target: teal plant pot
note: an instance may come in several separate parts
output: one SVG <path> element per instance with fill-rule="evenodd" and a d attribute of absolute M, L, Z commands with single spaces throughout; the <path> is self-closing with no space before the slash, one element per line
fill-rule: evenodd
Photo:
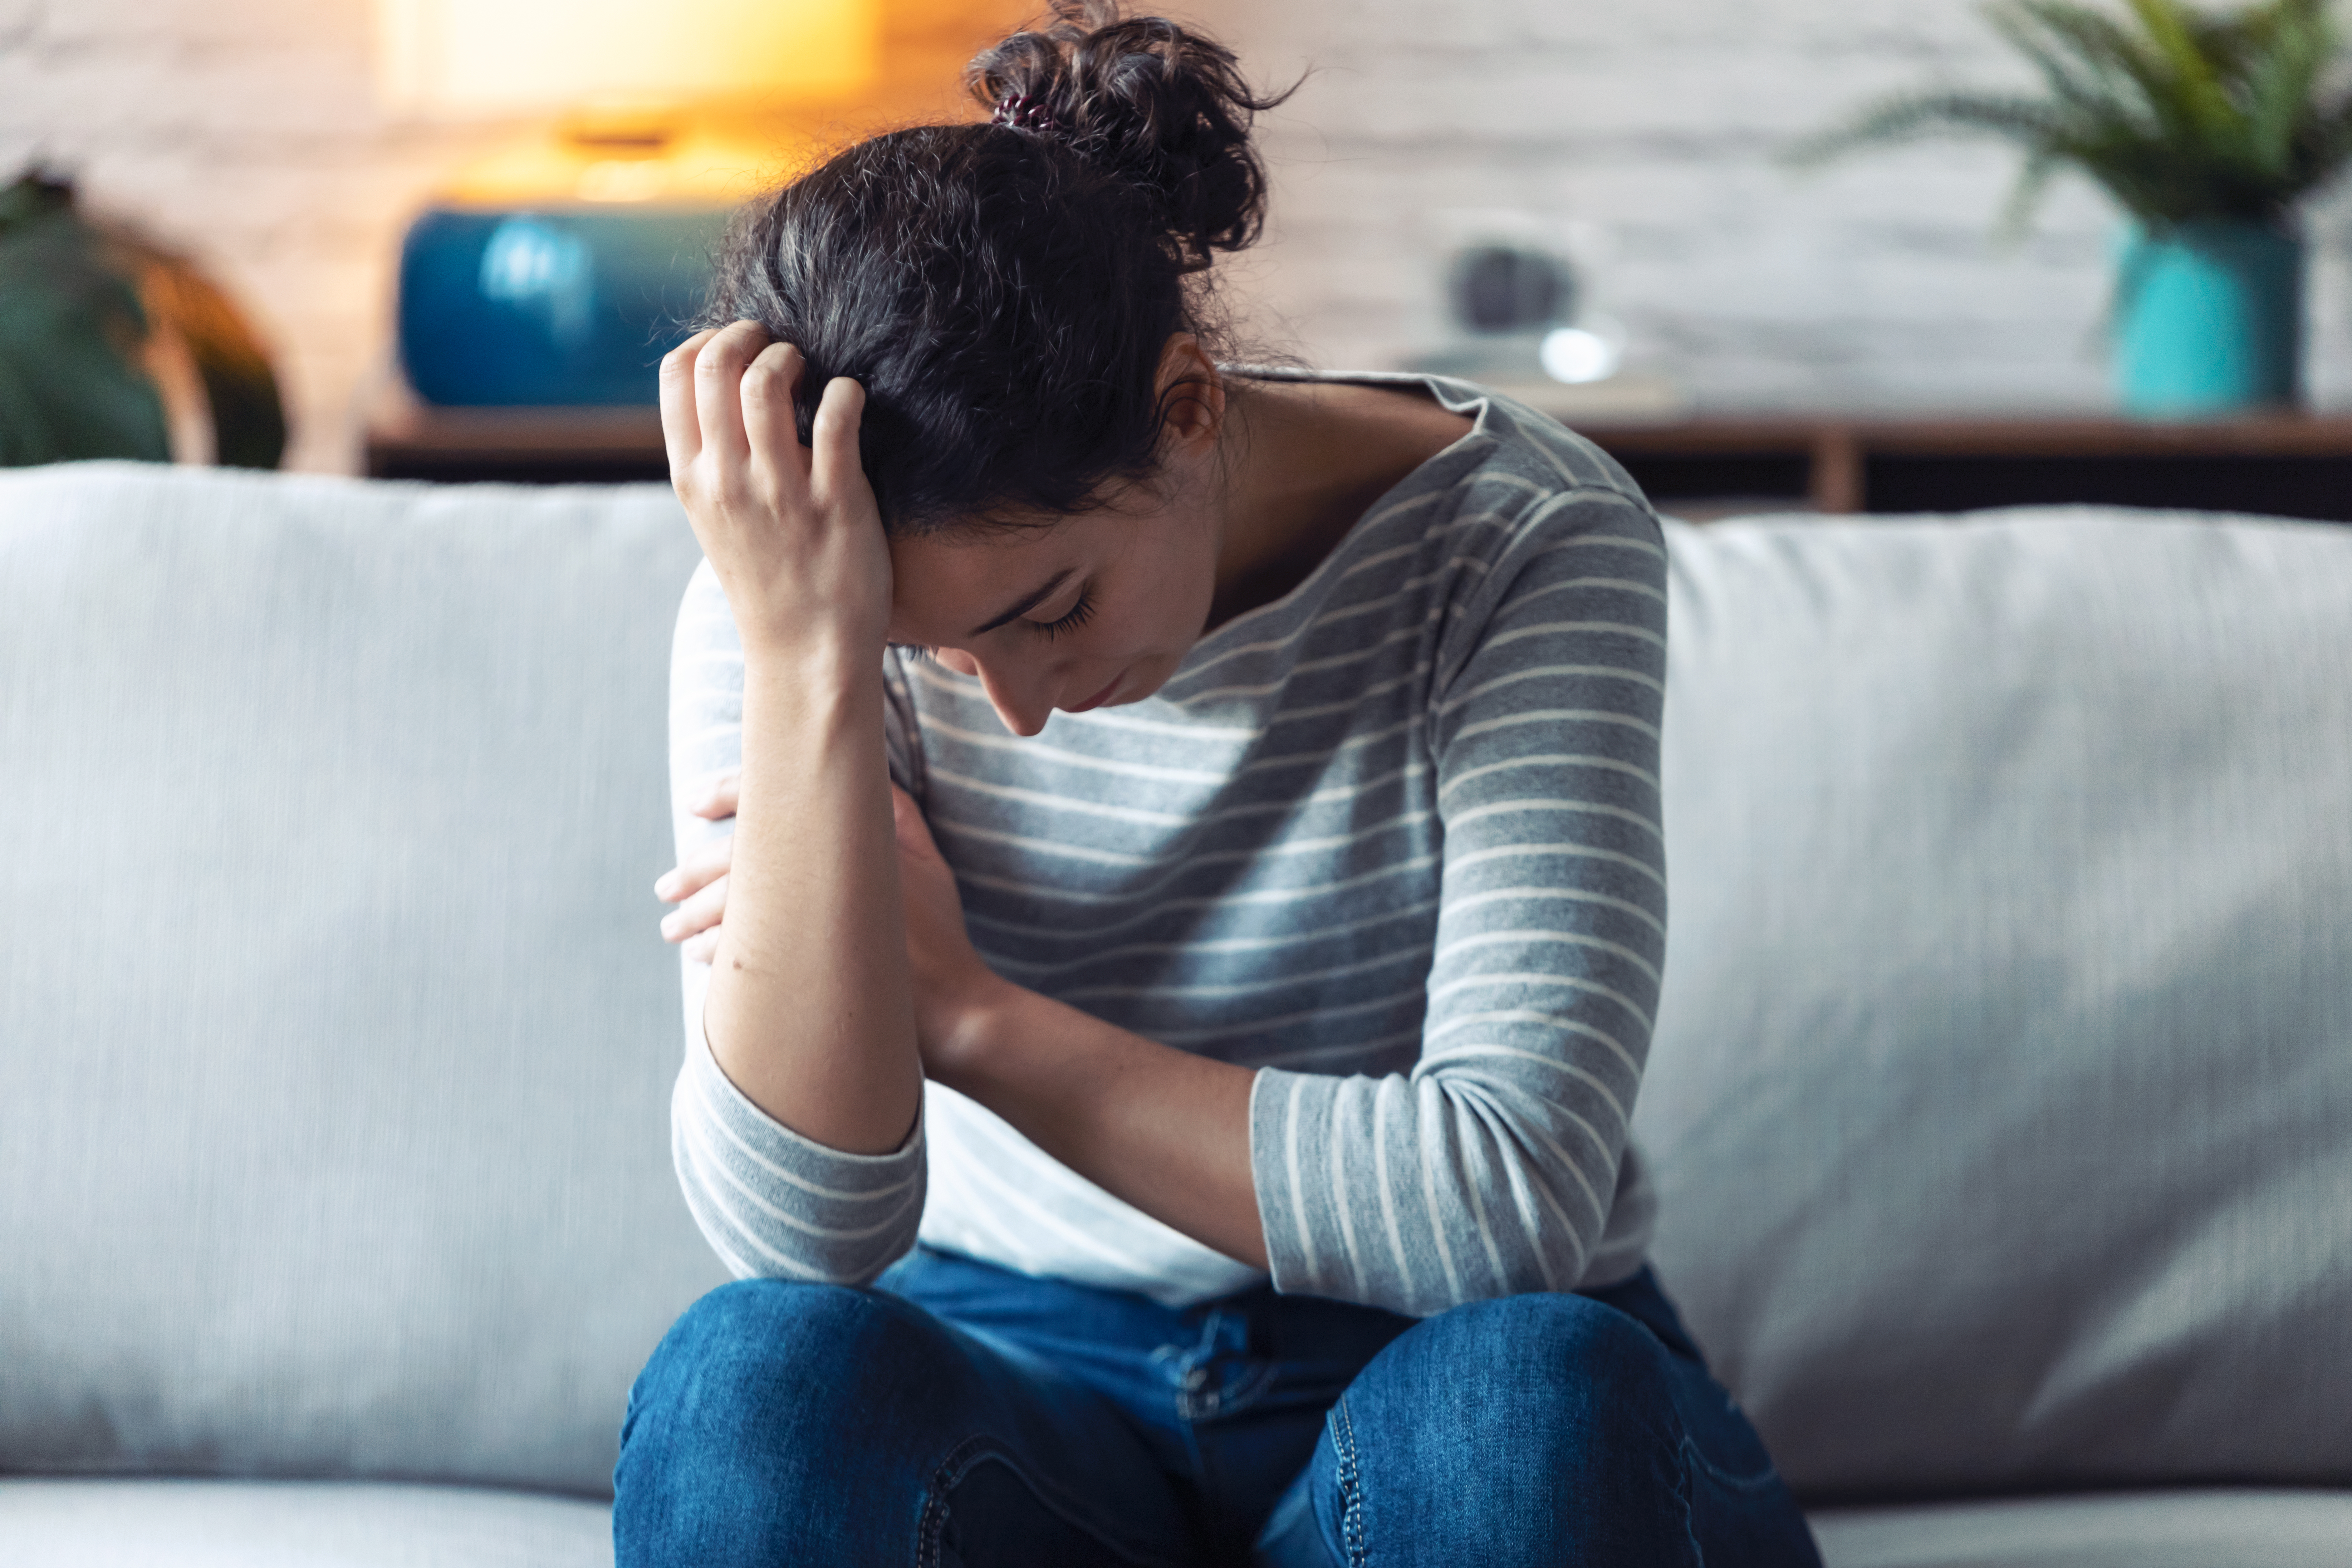
<path fill-rule="evenodd" d="M 2120 255 L 2113 338 L 2115 384 L 2120 405 L 2128 415 L 2157 418 L 2221 415 L 2298 402 L 2301 389 L 2305 259 L 2304 241 L 2292 230 L 2248 222 L 2202 219 L 2153 231 L 2135 226 Z"/>

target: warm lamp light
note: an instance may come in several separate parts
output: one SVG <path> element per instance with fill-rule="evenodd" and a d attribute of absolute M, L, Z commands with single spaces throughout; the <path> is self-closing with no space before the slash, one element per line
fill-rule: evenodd
<path fill-rule="evenodd" d="M 878 72 L 879 0 L 378 0 L 379 77 L 387 103 L 400 110 L 453 117 L 562 110 L 604 99 L 694 103 L 714 100 L 807 100 L 851 98 L 870 87 Z"/>
<path fill-rule="evenodd" d="M 539 117 L 546 128 L 461 170 L 406 234 L 400 268 L 399 348 L 410 384 L 429 403 L 463 405 L 644 404 L 656 399 L 656 363 L 700 302 L 711 245 L 728 205 L 750 194 L 795 150 L 785 110 L 845 107 L 871 89 L 879 73 L 880 0 L 377 0 L 379 81 L 389 108 L 440 120 Z"/>

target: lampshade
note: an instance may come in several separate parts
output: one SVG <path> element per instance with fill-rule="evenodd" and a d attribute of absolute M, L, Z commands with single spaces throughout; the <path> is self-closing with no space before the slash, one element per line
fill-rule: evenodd
<path fill-rule="evenodd" d="M 601 100 L 707 100 L 845 98 L 869 88 L 877 73 L 881 0 L 377 0 L 379 74 L 386 102 L 401 111 L 450 117 L 554 111 Z"/>

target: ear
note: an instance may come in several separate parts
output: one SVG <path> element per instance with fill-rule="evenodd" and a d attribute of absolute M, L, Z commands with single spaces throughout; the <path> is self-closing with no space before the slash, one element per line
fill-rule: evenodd
<path fill-rule="evenodd" d="M 1163 457 L 1213 446 L 1221 433 L 1226 406 L 1226 388 L 1217 366 L 1194 333 L 1181 331 L 1170 335 L 1163 347 L 1156 379 L 1156 390 L 1163 417 L 1160 437 Z"/>

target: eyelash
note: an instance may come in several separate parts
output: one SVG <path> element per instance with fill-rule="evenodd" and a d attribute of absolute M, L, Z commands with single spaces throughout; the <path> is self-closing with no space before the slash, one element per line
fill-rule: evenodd
<path fill-rule="evenodd" d="M 1076 630 L 1091 619 L 1096 609 L 1090 587 L 1082 591 L 1079 599 L 1065 616 L 1051 623 L 1027 623 L 1049 640 Z"/>
<path fill-rule="evenodd" d="M 1068 613 L 1052 623 L 1024 622 L 1049 640 L 1076 630 L 1092 618 L 1096 606 L 1089 588 L 1082 591 L 1080 598 Z M 938 663 L 937 651 L 924 645 L 893 644 L 901 653 L 921 663 Z"/>

